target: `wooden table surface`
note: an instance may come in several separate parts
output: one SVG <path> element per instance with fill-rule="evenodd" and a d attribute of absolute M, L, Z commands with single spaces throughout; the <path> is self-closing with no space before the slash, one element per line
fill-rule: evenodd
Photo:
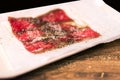
<path fill-rule="evenodd" d="M 101 44 L 89 49 L 84 51 L 71 56 L 58 61 L 40 68 L 28 73 L 21 76 L 15 78 L 10 80 L 114 80 L 120 80 L 120 39 L 115 41 L 114 41 L 110 43 L 105 44 Z"/>

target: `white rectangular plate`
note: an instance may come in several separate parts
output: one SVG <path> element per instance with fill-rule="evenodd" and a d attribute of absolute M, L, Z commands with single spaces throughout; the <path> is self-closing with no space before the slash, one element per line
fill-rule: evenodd
<path fill-rule="evenodd" d="M 120 38 L 120 16 L 119 12 L 118 12 L 104 3 L 102 0 L 79 0 L 81 1 L 76 1 L 60 4 L 53 5 L 49 6 L 35 8 L 6 13 L 0 14 L 0 78 L 12 78 L 30 71 L 43 66 L 50 63 L 55 61 L 66 57 L 94 46 L 99 44 L 109 42 L 114 40 Z M 83 22 L 85 21 L 91 28 L 101 34 L 102 35 L 98 38 L 88 40 L 68 46 L 63 48 L 50 51 L 40 54 L 33 54 L 27 51 L 21 43 L 21 42 L 16 39 L 12 33 L 10 25 L 8 21 L 8 16 L 17 17 L 33 17 L 46 13 L 46 12 L 57 8 L 60 8 L 64 10 L 67 14 L 70 17 L 74 19 L 77 23 L 81 25 L 85 25 Z"/>

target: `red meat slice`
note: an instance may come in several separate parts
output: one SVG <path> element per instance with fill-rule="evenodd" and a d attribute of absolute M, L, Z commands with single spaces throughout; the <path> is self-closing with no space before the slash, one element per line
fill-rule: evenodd
<path fill-rule="evenodd" d="M 26 20 L 24 19 L 26 18 L 17 18 L 9 17 L 8 19 L 11 24 L 12 28 L 12 29 L 14 33 L 23 31 L 31 29 L 35 27 L 35 25 L 30 23 Z"/>
<path fill-rule="evenodd" d="M 81 30 L 71 33 L 70 34 L 70 35 L 73 39 L 77 41 L 82 40 L 88 38 L 95 38 L 99 36 L 100 36 L 100 34 L 92 30 L 91 28 L 87 27 L 85 28 L 84 28 Z"/>
<path fill-rule="evenodd" d="M 60 9 L 56 9 L 56 10 L 51 11 L 44 15 L 37 17 L 39 18 L 43 20 L 43 21 L 54 22 L 61 22 L 72 21 L 72 19 L 68 17 L 64 11 Z"/>
<path fill-rule="evenodd" d="M 20 41 L 24 42 L 27 41 L 31 41 L 38 37 L 42 37 L 40 36 L 44 33 L 42 31 L 38 30 L 34 30 L 32 31 L 27 31 L 21 34 L 17 35 L 17 37 Z"/>
<path fill-rule="evenodd" d="M 39 41 L 34 43 L 28 44 L 24 44 L 26 49 L 31 52 L 35 53 L 42 52 L 46 50 L 48 50 L 54 48 L 54 46 L 52 44 L 41 41 Z"/>
<path fill-rule="evenodd" d="M 75 23 L 72 19 L 68 17 L 64 11 L 60 9 L 56 9 L 54 10 L 49 12 L 41 16 L 39 16 L 35 18 L 25 17 L 27 18 L 17 18 L 9 17 L 8 19 L 11 25 L 12 29 L 13 32 L 19 41 L 21 41 L 27 50 L 33 53 L 37 53 L 52 49 L 62 47 L 66 45 L 68 45 L 85 39 L 90 38 L 95 38 L 100 36 L 100 34 L 96 32 L 87 26 L 83 28 L 79 28 L 78 25 L 75 25 L 71 24 L 74 23 Z M 67 21 L 68 23 L 66 24 Z M 72 23 L 71 23 L 68 22 L 72 22 Z"/>
<path fill-rule="evenodd" d="M 76 26 L 69 24 L 61 24 L 61 28 L 66 31 L 70 32 L 75 31 L 77 30 L 77 26 Z"/>

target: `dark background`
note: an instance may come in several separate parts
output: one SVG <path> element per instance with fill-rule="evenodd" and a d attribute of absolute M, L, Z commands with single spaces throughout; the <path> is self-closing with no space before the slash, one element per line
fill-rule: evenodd
<path fill-rule="evenodd" d="M 120 12 L 120 0 L 104 0 L 106 3 L 112 7 Z"/>
<path fill-rule="evenodd" d="M 56 1 L 52 0 L 0 0 L 0 13 L 8 12 L 13 11 L 19 10 L 32 8 L 37 7 L 49 5 L 61 3 L 66 2 L 73 1 L 77 1 L 75 0 L 54 0 Z M 105 2 L 120 12 L 119 6 L 120 4 L 120 0 L 104 0 Z"/>
<path fill-rule="evenodd" d="M 66 2 L 75 1 L 77 0 L 0 0 L 0 13 L 6 12 L 19 10 L 24 9 L 32 8 L 37 7 L 49 5 L 61 3 Z"/>

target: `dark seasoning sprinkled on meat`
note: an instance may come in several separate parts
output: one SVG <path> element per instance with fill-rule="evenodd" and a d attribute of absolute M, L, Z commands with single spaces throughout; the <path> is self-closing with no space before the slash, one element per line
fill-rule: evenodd
<path fill-rule="evenodd" d="M 15 35 L 24 45 L 27 50 L 33 53 L 39 53 L 48 50 L 57 48 L 61 48 L 67 45 L 69 45 L 78 42 L 82 40 L 91 38 L 95 38 L 99 36 L 100 36 L 100 34 L 94 31 L 89 27 L 88 26 L 84 27 L 80 27 L 70 18 L 67 15 L 62 9 L 56 9 L 51 11 L 50 11 L 47 13 L 40 16 L 34 18 L 30 17 L 25 17 L 19 18 L 9 17 L 8 19 L 11 24 L 12 30 Z"/>

